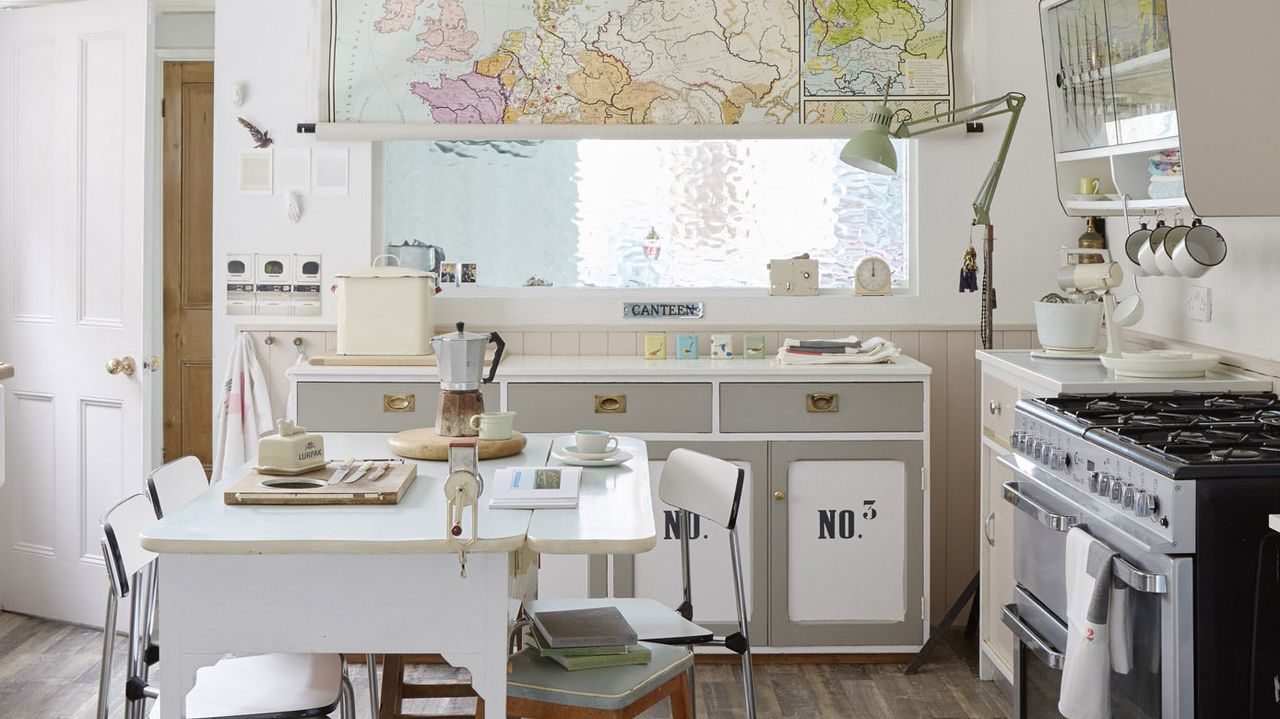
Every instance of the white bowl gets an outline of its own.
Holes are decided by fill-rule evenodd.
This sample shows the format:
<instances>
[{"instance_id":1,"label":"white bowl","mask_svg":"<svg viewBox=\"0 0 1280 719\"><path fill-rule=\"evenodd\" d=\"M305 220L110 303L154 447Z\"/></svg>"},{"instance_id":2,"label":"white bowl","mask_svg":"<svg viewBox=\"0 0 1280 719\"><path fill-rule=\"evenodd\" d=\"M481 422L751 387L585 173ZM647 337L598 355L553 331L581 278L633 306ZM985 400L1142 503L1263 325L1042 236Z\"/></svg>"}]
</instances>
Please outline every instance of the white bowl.
<instances>
[{"instance_id":1,"label":"white bowl","mask_svg":"<svg viewBox=\"0 0 1280 719\"><path fill-rule=\"evenodd\" d=\"M1093 350L1098 344L1103 314L1103 307L1101 302L1078 303L1061 303L1035 302L1038 340L1041 346L1047 349L1066 351Z\"/></svg>"}]
</instances>

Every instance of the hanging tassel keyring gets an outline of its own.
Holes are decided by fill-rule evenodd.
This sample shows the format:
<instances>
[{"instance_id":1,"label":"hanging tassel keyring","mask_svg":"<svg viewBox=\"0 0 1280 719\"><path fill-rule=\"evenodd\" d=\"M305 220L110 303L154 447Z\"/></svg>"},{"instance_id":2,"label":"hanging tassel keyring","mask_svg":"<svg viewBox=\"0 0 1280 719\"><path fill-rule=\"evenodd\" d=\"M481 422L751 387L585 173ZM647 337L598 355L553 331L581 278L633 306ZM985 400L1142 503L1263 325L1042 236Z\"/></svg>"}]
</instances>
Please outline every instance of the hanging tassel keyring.
<instances>
[{"instance_id":1,"label":"hanging tassel keyring","mask_svg":"<svg viewBox=\"0 0 1280 719\"><path fill-rule=\"evenodd\" d=\"M962 264L959 279L959 292L976 292L978 289L978 269L977 254L972 241L972 237L970 237L970 241L968 246L963 255Z\"/></svg>"}]
</instances>

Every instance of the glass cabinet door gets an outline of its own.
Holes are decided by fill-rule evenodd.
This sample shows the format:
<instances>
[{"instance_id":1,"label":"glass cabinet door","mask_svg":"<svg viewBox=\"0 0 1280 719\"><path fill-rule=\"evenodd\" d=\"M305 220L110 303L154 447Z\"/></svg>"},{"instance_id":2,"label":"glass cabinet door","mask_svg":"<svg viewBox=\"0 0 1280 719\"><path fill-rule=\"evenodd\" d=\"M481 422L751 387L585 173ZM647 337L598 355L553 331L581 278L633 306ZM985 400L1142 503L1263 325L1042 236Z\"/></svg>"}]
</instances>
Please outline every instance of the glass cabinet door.
<instances>
[{"instance_id":1,"label":"glass cabinet door","mask_svg":"<svg viewBox=\"0 0 1280 719\"><path fill-rule=\"evenodd\" d=\"M1110 5L1123 0L1067 0L1042 3L1042 31L1044 35L1045 60L1050 90L1050 109L1056 152L1063 152L1111 146L1120 142L1116 121L1107 13ZM1127 0L1134 5L1142 0Z\"/></svg>"},{"instance_id":2,"label":"glass cabinet door","mask_svg":"<svg viewBox=\"0 0 1280 719\"><path fill-rule=\"evenodd\" d=\"M1119 143L1131 143L1177 136L1178 130L1175 107L1166 0L1106 0L1108 46L1102 49L1109 63Z\"/></svg>"}]
</instances>

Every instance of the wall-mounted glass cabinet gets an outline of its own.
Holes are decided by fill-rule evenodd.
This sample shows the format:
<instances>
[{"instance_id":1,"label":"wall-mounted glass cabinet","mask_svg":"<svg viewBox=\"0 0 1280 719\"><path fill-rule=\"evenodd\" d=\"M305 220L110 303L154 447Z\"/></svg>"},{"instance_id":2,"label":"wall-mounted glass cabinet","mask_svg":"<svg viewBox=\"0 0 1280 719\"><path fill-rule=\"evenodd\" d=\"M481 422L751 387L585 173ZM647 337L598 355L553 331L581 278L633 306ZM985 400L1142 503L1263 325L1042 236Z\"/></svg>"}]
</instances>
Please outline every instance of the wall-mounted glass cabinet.
<instances>
[{"instance_id":1,"label":"wall-mounted glass cabinet","mask_svg":"<svg viewBox=\"0 0 1280 719\"><path fill-rule=\"evenodd\" d=\"M1120 214L1126 194L1129 209L1140 212L1185 206L1168 23L1165 0L1044 0L1040 6L1051 122L1060 197L1065 210L1072 215Z\"/></svg>"}]
</instances>

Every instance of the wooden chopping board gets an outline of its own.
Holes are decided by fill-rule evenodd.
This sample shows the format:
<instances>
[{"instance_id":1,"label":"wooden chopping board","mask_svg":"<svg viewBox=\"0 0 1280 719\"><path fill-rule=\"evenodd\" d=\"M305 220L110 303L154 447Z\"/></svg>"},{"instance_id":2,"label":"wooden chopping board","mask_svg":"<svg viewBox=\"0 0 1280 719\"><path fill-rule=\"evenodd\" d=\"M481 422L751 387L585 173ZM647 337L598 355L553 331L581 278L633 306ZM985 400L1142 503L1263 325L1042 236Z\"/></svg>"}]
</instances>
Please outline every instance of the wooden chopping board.
<instances>
[{"instance_id":1,"label":"wooden chopping board","mask_svg":"<svg viewBox=\"0 0 1280 719\"><path fill-rule=\"evenodd\" d=\"M315 479L327 481L337 467L327 467L294 476L267 475L251 470L224 492L224 503L228 505L356 505L397 504L412 484L417 474L417 464L402 461L393 465L382 477L372 480L362 478L354 482L301 488L264 486L263 482Z\"/></svg>"},{"instance_id":2,"label":"wooden chopping board","mask_svg":"<svg viewBox=\"0 0 1280 719\"><path fill-rule=\"evenodd\" d=\"M511 438L506 440L484 440L472 438L444 437L437 434L434 428L421 428L403 431L392 435L388 440L389 447L398 455L407 458L441 461L447 461L449 443L463 439L475 439L480 460L501 458L519 454L527 444L527 440L522 433L514 430Z\"/></svg>"}]
</instances>

